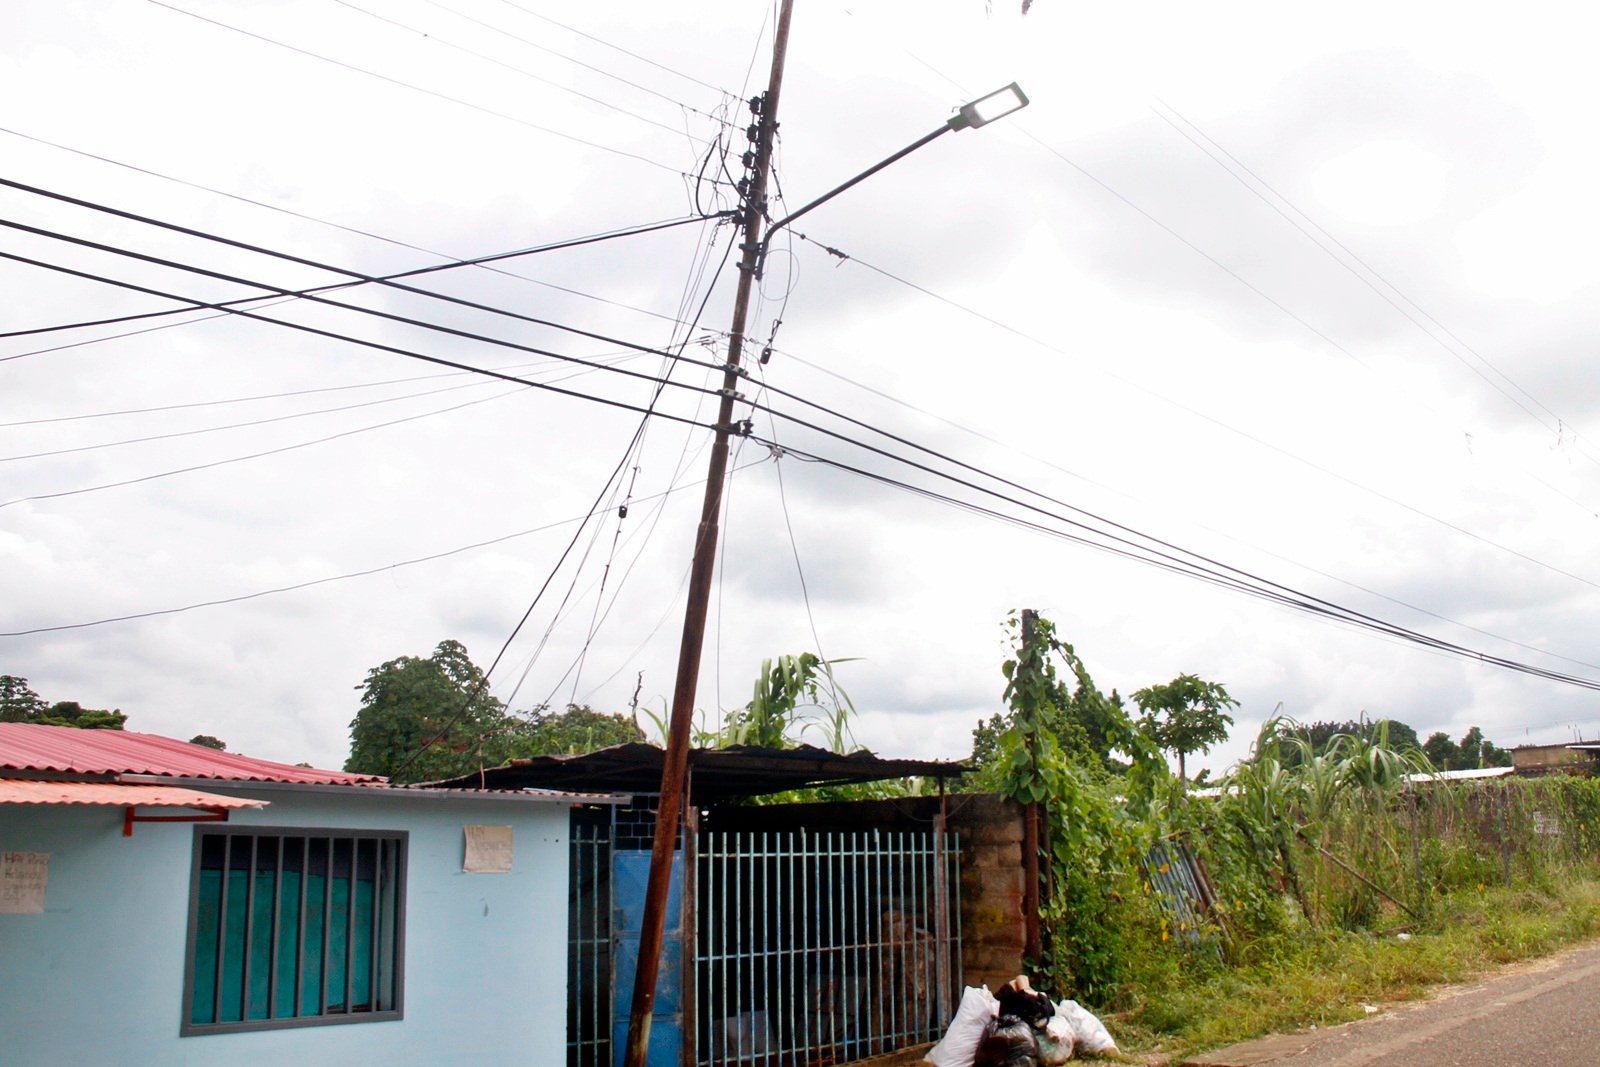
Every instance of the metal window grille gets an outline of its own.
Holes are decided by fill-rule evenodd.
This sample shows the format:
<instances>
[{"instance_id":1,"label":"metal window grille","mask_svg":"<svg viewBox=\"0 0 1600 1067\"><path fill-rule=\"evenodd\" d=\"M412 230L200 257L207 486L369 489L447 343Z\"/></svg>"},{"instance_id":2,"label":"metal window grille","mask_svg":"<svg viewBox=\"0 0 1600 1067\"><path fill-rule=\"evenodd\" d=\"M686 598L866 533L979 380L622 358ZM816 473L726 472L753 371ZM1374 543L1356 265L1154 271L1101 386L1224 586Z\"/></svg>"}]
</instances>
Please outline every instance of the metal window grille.
<instances>
[{"instance_id":1,"label":"metal window grille","mask_svg":"<svg viewBox=\"0 0 1600 1067\"><path fill-rule=\"evenodd\" d=\"M697 938L695 1000L697 1061L699 1065L792 1063L827 1064L863 1058L938 1038L953 1009L952 996L960 955L957 835L885 831L801 832L706 832L699 837L696 862Z\"/></svg>"},{"instance_id":2,"label":"metal window grille","mask_svg":"<svg viewBox=\"0 0 1600 1067\"><path fill-rule=\"evenodd\" d=\"M406 833L218 828L196 830L192 876L183 1035L401 1017Z\"/></svg>"},{"instance_id":3,"label":"metal window grille","mask_svg":"<svg viewBox=\"0 0 1600 1067\"><path fill-rule=\"evenodd\" d=\"M612 912L611 866L612 840L612 811L574 808L571 816L569 840L569 895L568 986L566 1067L608 1067L612 1062L611 1022Z\"/></svg>"}]
</instances>

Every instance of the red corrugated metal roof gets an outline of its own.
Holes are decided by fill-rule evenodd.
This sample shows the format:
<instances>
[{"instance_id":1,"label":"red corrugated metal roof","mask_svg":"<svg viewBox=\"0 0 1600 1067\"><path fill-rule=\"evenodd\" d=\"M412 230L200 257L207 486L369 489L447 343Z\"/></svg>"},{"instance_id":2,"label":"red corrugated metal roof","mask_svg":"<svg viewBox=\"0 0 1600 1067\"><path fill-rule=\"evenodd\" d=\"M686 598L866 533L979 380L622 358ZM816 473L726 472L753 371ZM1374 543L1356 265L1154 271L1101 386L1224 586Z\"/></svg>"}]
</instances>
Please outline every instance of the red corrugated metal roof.
<instances>
[{"instance_id":1,"label":"red corrugated metal roof","mask_svg":"<svg viewBox=\"0 0 1600 1067\"><path fill-rule=\"evenodd\" d=\"M72 782L0 779L0 804L24 804L212 808L236 809L265 807L269 802L250 798L230 797L180 787L131 785L101 782Z\"/></svg>"},{"instance_id":2,"label":"red corrugated metal roof","mask_svg":"<svg viewBox=\"0 0 1600 1067\"><path fill-rule=\"evenodd\" d=\"M21 771L97 774L125 773L223 780L349 785L383 783L383 777L289 765L216 750L157 735L126 731L87 729L10 722L0 724L0 772Z\"/></svg>"}]
</instances>

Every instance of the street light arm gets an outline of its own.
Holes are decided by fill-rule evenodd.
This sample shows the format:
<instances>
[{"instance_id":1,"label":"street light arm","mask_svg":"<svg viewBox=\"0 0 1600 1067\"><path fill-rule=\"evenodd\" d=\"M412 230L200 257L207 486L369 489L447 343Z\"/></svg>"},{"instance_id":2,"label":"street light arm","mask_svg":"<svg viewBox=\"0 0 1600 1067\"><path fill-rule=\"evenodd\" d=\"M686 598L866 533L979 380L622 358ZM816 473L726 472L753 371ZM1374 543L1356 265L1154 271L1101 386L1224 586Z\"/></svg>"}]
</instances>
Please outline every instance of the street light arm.
<instances>
[{"instance_id":1,"label":"street light arm","mask_svg":"<svg viewBox=\"0 0 1600 1067\"><path fill-rule=\"evenodd\" d=\"M758 245L754 259L753 275L757 281L763 277L765 260L774 234L800 217L902 158L952 130L978 128L1028 106L1029 100L1018 84L1014 82L1000 90L966 104L942 126L774 223L768 229Z\"/></svg>"},{"instance_id":2,"label":"street light arm","mask_svg":"<svg viewBox=\"0 0 1600 1067\"><path fill-rule=\"evenodd\" d=\"M768 228L761 242L755 265L755 276L757 280L763 278L765 261L773 235L790 223L904 157L958 127L947 123L819 197L774 223Z\"/></svg>"}]
</instances>

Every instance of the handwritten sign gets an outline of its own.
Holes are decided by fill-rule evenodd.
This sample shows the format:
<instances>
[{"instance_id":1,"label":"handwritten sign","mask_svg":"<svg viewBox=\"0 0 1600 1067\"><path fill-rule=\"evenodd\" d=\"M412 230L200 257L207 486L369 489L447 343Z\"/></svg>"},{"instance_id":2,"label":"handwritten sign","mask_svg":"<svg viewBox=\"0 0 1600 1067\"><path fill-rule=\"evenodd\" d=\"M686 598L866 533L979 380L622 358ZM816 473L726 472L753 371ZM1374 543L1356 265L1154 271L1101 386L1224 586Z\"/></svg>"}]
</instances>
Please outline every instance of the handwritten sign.
<instances>
[{"instance_id":1,"label":"handwritten sign","mask_svg":"<svg viewBox=\"0 0 1600 1067\"><path fill-rule=\"evenodd\" d=\"M39 914L43 912L48 873L49 853L37 852L8 851L0 853L0 914Z\"/></svg>"},{"instance_id":2,"label":"handwritten sign","mask_svg":"<svg viewBox=\"0 0 1600 1067\"><path fill-rule=\"evenodd\" d=\"M464 829L465 837L465 850L463 871L474 873L508 873L512 870L513 850L513 828L508 825L465 825Z\"/></svg>"}]
</instances>

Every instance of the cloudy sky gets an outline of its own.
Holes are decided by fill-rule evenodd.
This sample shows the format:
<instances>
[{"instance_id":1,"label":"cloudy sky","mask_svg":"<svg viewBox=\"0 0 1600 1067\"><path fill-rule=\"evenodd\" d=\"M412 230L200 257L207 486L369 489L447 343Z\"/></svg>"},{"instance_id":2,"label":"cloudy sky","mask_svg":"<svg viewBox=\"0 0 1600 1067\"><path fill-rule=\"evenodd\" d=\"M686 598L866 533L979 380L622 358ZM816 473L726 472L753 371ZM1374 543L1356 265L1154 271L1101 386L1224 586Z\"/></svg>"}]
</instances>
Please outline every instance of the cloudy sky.
<instances>
[{"instance_id":1,"label":"cloudy sky","mask_svg":"<svg viewBox=\"0 0 1600 1067\"><path fill-rule=\"evenodd\" d=\"M748 332L772 354L744 394L756 434L735 451L699 704L708 716L744 701L762 657L811 649L839 658L860 742L886 755L960 758L974 722L999 708L1008 613L1035 607L1075 646L1103 688L1125 692L1187 672L1225 683L1241 702L1235 738L1195 765L1225 766L1276 708L1303 720L1388 716L1457 736L1476 723L1506 746L1600 735L1592 690L1400 639L1395 629L1545 672L1600 682L1600 447L1591 343L1597 326L1593 25L1570 5L1352 4L1037 2L1031 15L981 0L798 0L781 103L776 212L795 208L941 124L961 102L1017 80L1033 105L1001 123L944 137L824 206L775 242ZM672 683L689 557L734 286L732 228L708 216L733 206L750 98L766 82L774 10L757 2L556 4L533 0L13 0L0 15L0 287L0 672L26 677L45 698L125 710L133 728L182 737L208 732L255 756L339 766L367 670L454 637L466 644L508 703L663 709ZM1383 621L1380 634L1099 550L1108 532L1220 573ZM289 293L514 251L519 257L288 299ZM680 221L673 227L561 249L543 246ZM181 314L36 332L184 308Z\"/></svg>"}]
</instances>

